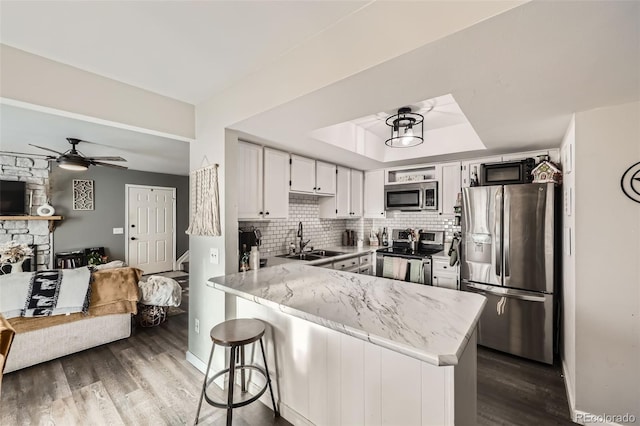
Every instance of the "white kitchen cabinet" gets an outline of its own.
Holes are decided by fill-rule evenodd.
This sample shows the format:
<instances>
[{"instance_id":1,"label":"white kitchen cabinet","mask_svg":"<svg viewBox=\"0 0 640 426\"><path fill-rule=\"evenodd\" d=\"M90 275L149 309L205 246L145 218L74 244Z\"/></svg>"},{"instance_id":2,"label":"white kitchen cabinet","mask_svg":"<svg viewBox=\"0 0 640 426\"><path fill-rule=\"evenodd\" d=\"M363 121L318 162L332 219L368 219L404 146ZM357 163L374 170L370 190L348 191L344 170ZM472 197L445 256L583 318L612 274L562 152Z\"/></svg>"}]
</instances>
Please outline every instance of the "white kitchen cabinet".
<instances>
[{"instance_id":1,"label":"white kitchen cabinet","mask_svg":"<svg viewBox=\"0 0 640 426\"><path fill-rule=\"evenodd\" d=\"M448 256L432 256L432 270L433 286L458 290L458 275L458 266L450 266Z\"/></svg>"},{"instance_id":2,"label":"white kitchen cabinet","mask_svg":"<svg viewBox=\"0 0 640 426\"><path fill-rule=\"evenodd\" d=\"M364 174L364 211L363 213L365 218L386 218L386 213L384 207L384 170L376 170L372 171L366 171Z\"/></svg>"},{"instance_id":3,"label":"white kitchen cabinet","mask_svg":"<svg viewBox=\"0 0 640 426\"><path fill-rule=\"evenodd\" d=\"M456 205L458 195L461 191L461 162L453 162L451 163L445 163L440 166L441 175L439 197L439 210L441 214L455 214L454 207Z\"/></svg>"},{"instance_id":4,"label":"white kitchen cabinet","mask_svg":"<svg viewBox=\"0 0 640 426\"><path fill-rule=\"evenodd\" d=\"M478 180L480 177L480 168L481 164L486 163L490 163L503 161L501 156L495 156L493 157L486 157L462 162L462 187L471 187L471 180L474 179Z\"/></svg>"},{"instance_id":5,"label":"white kitchen cabinet","mask_svg":"<svg viewBox=\"0 0 640 426\"><path fill-rule=\"evenodd\" d=\"M291 180L290 191L304 193L315 193L316 189L316 160L291 154Z\"/></svg>"},{"instance_id":6,"label":"white kitchen cabinet","mask_svg":"<svg viewBox=\"0 0 640 426\"><path fill-rule=\"evenodd\" d=\"M287 218L289 205L288 199L290 175L289 160L289 154L284 152L268 148L264 148L264 202L263 219L274 219ZM241 193L238 198L243 197Z\"/></svg>"},{"instance_id":7,"label":"white kitchen cabinet","mask_svg":"<svg viewBox=\"0 0 640 426\"><path fill-rule=\"evenodd\" d=\"M364 179L363 172L358 170L350 170L350 186L351 190L350 197L350 218L358 218L362 217L363 211L363 203L364 183Z\"/></svg>"},{"instance_id":8,"label":"white kitchen cabinet","mask_svg":"<svg viewBox=\"0 0 640 426\"><path fill-rule=\"evenodd\" d=\"M318 161L316 161L315 170L316 175L315 179L316 183L315 191L317 194L328 195L336 195L336 165Z\"/></svg>"},{"instance_id":9,"label":"white kitchen cabinet","mask_svg":"<svg viewBox=\"0 0 640 426\"><path fill-rule=\"evenodd\" d=\"M263 205L263 148L260 146L243 142L238 142L237 161L237 188L238 194L243 194L238 199L238 219L262 219Z\"/></svg>"},{"instance_id":10,"label":"white kitchen cabinet","mask_svg":"<svg viewBox=\"0 0 640 426\"><path fill-rule=\"evenodd\" d=\"M350 217L350 199L351 195L350 180L350 169L339 166L337 168L337 186L335 200L335 213L337 218L346 218Z\"/></svg>"},{"instance_id":11,"label":"white kitchen cabinet","mask_svg":"<svg viewBox=\"0 0 640 426\"><path fill-rule=\"evenodd\" d=\"M319 217L322 219L353 219L362 217L363 211L364 175L363 171L349 169L341 166L337 166L336 185L336 192L335 197L322 197L319 201Z\"/></svg>"}]
</instances>

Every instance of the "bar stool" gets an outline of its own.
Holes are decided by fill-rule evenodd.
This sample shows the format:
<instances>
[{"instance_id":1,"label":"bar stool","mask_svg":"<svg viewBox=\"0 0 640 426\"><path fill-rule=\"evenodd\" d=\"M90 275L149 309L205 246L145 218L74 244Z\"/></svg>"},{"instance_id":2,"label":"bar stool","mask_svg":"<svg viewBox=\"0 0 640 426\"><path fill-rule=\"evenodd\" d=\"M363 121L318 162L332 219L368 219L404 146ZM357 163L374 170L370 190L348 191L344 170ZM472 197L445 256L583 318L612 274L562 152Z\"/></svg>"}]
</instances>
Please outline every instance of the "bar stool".
<instances>
[{"instance_id":1,"label":"bar stool","mask_svg":"<svg viewBox=\"0 0 640 426\"><path fill-rule=\"evenodd\" d=\"M210 336L212 340L212 346L196 415L195 424L198 424L203 397L211 406L227 409L227 426L232 426L232 409L245 406L255 401L262 396L268 387L269 389L275 415L279 417L279 412L276 406L268 369L262 338L265 332L265 326L262 321L254 319L236 319L226 321L217 325L211 329ZM246 393L245 370L253 370L264 376L267 382L254 396L246 400L234 403L233 399L234 379L236 368L241 371L241 391ZM224 403L212 400L207 394L207 389L214 380L229 372L229 380L227 402ZM216 345L230 348L229 367L208 378L214 351ZM264 364L264 368L257 365L245 365L244 346L255 342L259 341ZM240 364L236 365L238 354L240 358Z\"/></svg>"}]
</instances>

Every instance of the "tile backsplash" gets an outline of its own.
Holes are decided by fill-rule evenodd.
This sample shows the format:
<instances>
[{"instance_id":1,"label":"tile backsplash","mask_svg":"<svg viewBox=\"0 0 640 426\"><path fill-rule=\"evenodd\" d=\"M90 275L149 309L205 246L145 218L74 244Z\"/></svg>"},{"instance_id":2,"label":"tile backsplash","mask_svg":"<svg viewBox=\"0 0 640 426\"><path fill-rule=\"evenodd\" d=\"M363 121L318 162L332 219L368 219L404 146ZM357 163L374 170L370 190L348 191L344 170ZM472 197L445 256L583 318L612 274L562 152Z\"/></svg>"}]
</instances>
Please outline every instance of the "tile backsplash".
<instances>
[{"instance_id":1,"label":"tile backsplash","mask_svg":"<svg viewBox=\"0 0 640 426\"><path fill-rule=\"evenodd\" d=\"M297 242L297 231L299 222L303 222L304 240L311 240L308 247L323 248L341 245L343 232L347 229L352 229L356 231L359 237L364 239L365 244L369 244L369 234L371 229L381 233L384 226L390 229L398 228L402 229L411 228L445 231L445 240L449 240L453 237L453 233L460 230L460 226L455 226L455 219L453 215L442 215L430 212L387 212L387 219L345 219L341 220L319 219L319 197L311 195L289 194L289 218L281 220L261 221L240 221L238 226L243 227L253 226L261 230L262 236L261 257L267 257L287 253L289 242Z\"/></svg>"},{"instance_id":2,"label":"tile backsplash","mask_svg":"<svg viewBox=\"0 0 640 426\"><path fill-rule=\"evenodd\" d=\"M253 226L261 230L262 236L261 257L267 257L287 253L289 243L297 241L298 222L303 222L304 241L311 240L307 247L322 248L341 245L342 234L346 228L346 220L319 219L319 197L313 195L289 194L289 219L265 221L240 221L238 226L243 227Z\"/></svg>"},{"instance_id":3,"label":"tile backsplash","mask_svg":"<svg viewBox=\"0 0 640 426\"><path fill-rule=\"evenodd\" d=\"M445 231L445 240L452 240L454 232L459 232L461 227L455 225L455 217L452 215L441 215L437 213L429 212L387 212L387 217L384 219L371 219L347 220L346 227L350 229L356 229L360 235L364 235L365 244L368 243L369 234L371 229L380 234L382 233L383 227L387 227L391 239L391 229L407 229L407 228L437 231Z\"/></svg>"}]
</instances>

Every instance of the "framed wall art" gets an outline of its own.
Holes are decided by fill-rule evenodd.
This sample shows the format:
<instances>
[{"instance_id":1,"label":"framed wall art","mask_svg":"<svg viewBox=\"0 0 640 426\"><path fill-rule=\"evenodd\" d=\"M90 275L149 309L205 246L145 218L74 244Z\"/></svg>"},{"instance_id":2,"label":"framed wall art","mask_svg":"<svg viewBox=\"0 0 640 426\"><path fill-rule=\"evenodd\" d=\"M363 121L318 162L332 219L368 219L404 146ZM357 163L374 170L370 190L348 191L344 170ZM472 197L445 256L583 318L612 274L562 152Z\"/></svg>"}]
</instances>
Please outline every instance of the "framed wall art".
<instances>
[{"instance_id":1,"label":"framed wall art","mask_svg":"<svg viewBox=\"0 0 640 426\"><path fill-rule=\"evenodd\" d=\"M73 210L82 210L80 211L94 210L94 180L83 180L73 179Z\"/></svg>"}]
</instances>

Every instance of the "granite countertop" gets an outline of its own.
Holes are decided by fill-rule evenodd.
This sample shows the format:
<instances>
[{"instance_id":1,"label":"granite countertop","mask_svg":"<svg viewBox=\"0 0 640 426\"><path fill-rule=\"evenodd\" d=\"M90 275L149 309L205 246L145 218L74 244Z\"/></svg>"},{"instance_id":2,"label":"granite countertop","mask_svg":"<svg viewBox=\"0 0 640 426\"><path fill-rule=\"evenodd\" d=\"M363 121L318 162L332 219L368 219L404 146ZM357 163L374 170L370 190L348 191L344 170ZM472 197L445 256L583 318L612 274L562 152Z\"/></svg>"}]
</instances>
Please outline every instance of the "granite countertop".
<instances>
[{"instance_id":1,"label":"granite countertop","mask_svg":"<svg viewBox=\"0 0 640 426\"><path fill-rule=\"evenodd\" d=\"M314 267L305 262L296 261L252 271L211 278L207 284L215 288L309 321L438 366L456 365L477 323L487 299L476 294L421 285L372 276Z\"/></svg>"}]
</instances>

